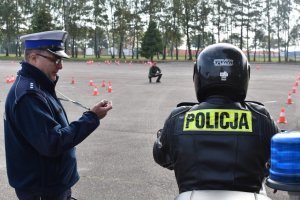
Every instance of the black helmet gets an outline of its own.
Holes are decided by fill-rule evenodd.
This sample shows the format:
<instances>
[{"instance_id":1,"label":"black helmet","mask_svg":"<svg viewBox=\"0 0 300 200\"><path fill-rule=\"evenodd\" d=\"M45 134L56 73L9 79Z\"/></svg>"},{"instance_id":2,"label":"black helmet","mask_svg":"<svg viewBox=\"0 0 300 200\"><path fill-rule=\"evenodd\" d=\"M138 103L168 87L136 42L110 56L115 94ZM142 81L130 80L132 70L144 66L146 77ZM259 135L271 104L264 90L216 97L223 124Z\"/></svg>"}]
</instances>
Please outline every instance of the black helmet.
<instances>
[{"instance_id":1,"label":"black helmet","mask_svg":"<svg viewBox=\"0 0 300 200\"><path fill-rule=\"evenodd\" d=\"M244 53L238 48L230 44L222 43L217 43L219 44L214 44L207 47L199 54L197 61L194 66L194 74L193 76L196 94L199 102L203 101L207 97L211 95L223 95L228 97L235 101L243 101L245 98L247 93L249 78L250 80L250 66Z\"/></svg>"}]
</instances>

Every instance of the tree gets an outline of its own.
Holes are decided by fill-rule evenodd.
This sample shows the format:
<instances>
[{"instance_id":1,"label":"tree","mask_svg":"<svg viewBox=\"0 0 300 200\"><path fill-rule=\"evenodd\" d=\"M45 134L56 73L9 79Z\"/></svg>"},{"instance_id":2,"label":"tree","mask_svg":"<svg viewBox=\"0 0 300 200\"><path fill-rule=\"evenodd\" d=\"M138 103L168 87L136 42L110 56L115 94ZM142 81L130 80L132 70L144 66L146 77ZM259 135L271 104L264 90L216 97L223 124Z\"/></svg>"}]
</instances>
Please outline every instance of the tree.
<instances>
[{"instance_id":1,"label":"tree","mask_svg":"<svg viewBox=\"0 0 300 200\"><path fill-rule=\"evenodd\" d=\"M144 6L143 10L145 10L143 11L149 14L149 21L155 21L159 18L158 17L157 13L159 13L161 9L162 7L163 9L163 1L157 0L144 0L143 2Z\"/></svg>"},{"instance_id":2,"label":"tree","mask_svg":"<svg viewBox=\"0 0 300 200\"><path fill-rule=\"evenodd\" d=\"M207 2L203 1L201 1L202 7L204 7L207 9L203 11L209 12L213 11L213 15L212 20L213 24L216 28L217 32L217 40L218 44L221 40L220 35L221 35L221 31L224 30L224 27L226 23L227 17L226 18L226 13L228 9L226 5L226 1L222 0L214 0L212 1L213 3L212 8L208 8L208 6ZM207 15L209 14L208 12ZM204 26L203 29L204 31ZM207 19L207 16L206 17Z\"/></svg>"},{"instance_id":3,"label":"tree","mask_svg":"<svg viewBox=\"0 0 300 200\"><path fill-rule=\"evenodd\" d=\"M255 29L253 41L254 51L253 61L255 62L256 61L256 57L257 47L259 47L263 49L265 49L266 45L265 46L266 42L267 41L264 41L266 38L265 32L261 29Z\"/></svg>"},{"instance_id":4,"label":"tree","mask_svg":"<svg viewBox=\"0 0 300 200\"><path fill-rule=\"evenodd\" d=\"M198 48L196 49L200 51L200 48L202 48L202 49L211 44L212 44L212 39L211 39L213 34L210 32L204 32L197 35L193 35L191 38L191 43L192 47ZM199 38L201 38L201 42L199 45ZM214 42L216 42L215 39Z\"/></svg>"},{"instance_id":5,"label":"tree","mask_svg":"<svg viewBox=\"0 0 300 200\"><path fill-rule=\"evenodd\" d=\"M246 17L245 21L246 21L245 25L246 29L246 41L247 57L250 62L250 51L249 46L250 48L249 39L250 39L249 32L251 31L255 34L257 29L257 27L261 26L260 21L262 3L261 0L246 0ZM255 48L255 52L256 51L256 47L254 44ZM255 37L257 36L253 36Z\"/></svg>"},{"instance_id":6,"label":"tree","mask_svg":"<svg viewBox=\"0 0 300 200\"><path fill-rule=\"evenodd\" d=\"M190 39L191 35L193 20L195 16L194 9L194 5L198 4L197 3L197 0L184 0L183 3L183 12L181 18L182 27L184 31L183 31L185 35L186 39L186 42L188 50L188 60L192 60L191 42Z\"/></svg>"},{"instance_id":7,"label":"tree","mask_svg":"<svg viewBox=\"0 0 300 200\"><path fill-rule=\"evenodd\" d=\"M163 58L161 59L165 60L166 59L167 51L167 45L168 47L171 43L172 37L172 21L167 19L171 19L172 17L172 7L170 6L171 2L165 1L164 10L164 12L160 14L159 15L159 23L160 29L162 33L163 45Z\"/></svg>"},{"instance_id":8,"label":"tree","mask_svg":"<svg viewBox=\"0 0 300 200\"><path fill-rule=\"evenodd\" d=\"M141 13L143 13L142 6L142 2L141 2L138 0L134 0L132 1L133 5L131 7L133 8L132 15L132 22L130 28L133 28L132 33L131 31L129 40L131 41L132 45L132 58L133 60L135 55L137 60L139 57L139 39L142 34L143 30L143 26L144 26L142 22ZM136 47L136 51L135 49Z\"/></svg>"},{"instance_id":9,"label":"tree","mask_svg":"<svg viewBox=\"0 0 300 200\"><path fill-rule=\"evenodd\" d=\"M265 35L265 31L264 31L266 27L262 18L263 10L261 9L262 5L262 2L259 0L254 0L252 8L253 9L251 13L251 20L248 20L250 23L250 27L249 28L254 34L252 45L254 49L254 52L253 61L256 61L256 55L257 47L260 46L261 48L261 45L260 45ZM247 51L248 55L249 58L249 51ZM247 38L247 42L249 39L250 38ZM249 19L250 19L250 17L248 18Z\"/></svg>"},{"instance_id":10,"label":"tree","mask_svg":"<svg viewBox=\"0 0 300 200\"><path fill-rule=\"evenodd\" d=\"M193 44L197 44L193 46L197 48L196 55L195 55L197 59L198 53L199 55L200 48L204 48L207 45L211 43L207 41L211 41L210 38L206 38L209 36L211 36L213 35L206 32L205 31L205 27L209 26L208 25L208 15L211 13L212 9L203 1L201 1L199 6L198 4L195 9L195 24L193 28L197 33L195 36L197 37L196 43ZM220 30L221 28L219 19L219 17L217 21L218 25L218 42L220 42ZM192 41L193 37L193 35L191 38ZM221 17L220 13L219 16Z\"/></svg>"},{"instance_id":11,"label":"tree","mask_svg":"<svg viewBox=\"0 0 300 200\"><path fill-rule=\"evenodd\" d=\"M266 12L267 18L267 27L268 43L268 62L271 62L271 35L273 31L271 21L271 15L273 8L274 3L273 1L275 0L266 0L266 7L264 9L265 14Z\"/></svg>"},{"instance_id":12,"label":"tree","mask_svg":"<svg viewBox=\"0 0 300 200\"><path fill-rule=\"evenodd\" d=\"M240 49L243 49L244 45L244 28L246 24L246 9L247 5L246 4L246 0L230 0L233 11L233 15L235 16L236 26L239 27L240 27L240 34L239 36L240 40L240 44L239 45Z\"/></svg>"},{"instance_id":13,"label":"tree","mask_svg":"<svg viewBox=\"0 0 300 200\"><path fill-rule=\"evenodd\" d=\"M142 40L141 49L141 55L147 58L148 59L150 58L151 61L153 61L153 56L158 53L161 53L163 48L161 36L156 24L154 21L150 21L149 24L148 28Z\"/></svg>"},{"instance_id":14,"label":"tree","mask_svg":"<svg viewBox=\"0 0 300 200\"><path fill-rule=\"evenodd\" d=\"M288 56L289 43L291 39L290 36L290 26L291 16L290 16L292 9L292 4L291 0L286 0L282 2L282 18L284 22L283 24L283 28L285 37L284 45L285 49L285 60L287 63L289 59Z\"/></svg>"},{"instance_id":15,"label":"tree","mask_svg":"<svg viewBox=\"0 0 300 200\"><path fill-rule=\"evenodd\" d=\"M103 30L102 26L108 25L108 16L105 14L102 13L106 13L105 2L104 0L93 0L93 5L94 10L93 15L93 22L95 26L94 35L94 52L96 57L99 58L100 58L101 45L105 39L104 28Z\"/></svg>"},{"instance_id":16,"label":"tree","mask_svg":"<svg viewBox=\"0 0 300 200\"><path fill-rule=\"evenodd\" d=\"M32 20L32 27L31 25L32 32L37 32L48 31L52 30L53 26L52 22L51 24L52 18L52 16L51 15L45 6L42 5L33 15Z\"/></svg>"},{"instance_id":17,"label":"tree","mask_svg":"<svg viewBox=\"0 0 300 200\"><path fill-rule=\"evenodd\" d=\"M250 57L250 49L258 47L261 43L258 38L261 30L267 37L266 58L271 61L271 48L284 49L285 53L285 60L288 61L289 45L300 42L293 40L291 30L298 22L300 0L207 0L169 0L163 1L155 0L37 0L1 0L0 5L0 48L7 55L13 53L20 56L21 48L18 36L35 31L43 31L52 29L65 30L70 34L64 48L72 50L68 52L75 58L78 50L93 47L96 57L100 57L101 47L108 45L112 51L112 58L115 58L115 49L118 49L119 58L123 52L122 48L131 48L133 58L138 59L141 40L144 34L144 26L149 25L149 21L157 22L157 28L162 35L164 48L164 59L169 53L172 58L176 54L177 61L181 43L186 43L186 53L187 59L192 59L192 46L199 49L207 44L224 41L234 44L242 48L247 48L247 56ZM205 37L212 37L210 41Z\"/></svg>"},{"instance_id":18,"label":"tree","mask_svg":"<svg viewBox=\"0 0 300 200\"><path fill-rule=\"evenodd\" d=\"M131 14L125 0L118 0L120 1L115 1L115 9L116 9L114 13L115 23L115 31L117 38L119 46L118 47L119 58L122 58L122 54L124 59L126 58L123 52L123 51L125 43L129 30L130 26L129 25L133 15L131 15Z\"/></svg>"},{"instance_id":19,"label":"tree","mask_svg":"<svg viewBox=\"0 0 300 200\"><path fill-rule=\"evenodd\" d=\"M18 21L16 19L17 14L16 9L14 4L17 2L5 0L0 3L0 31L2 32L0 42L3 43L4 49L5 47L5 52L6 56L9 56L9 51L12 47L16 39L16 35L17 23L14 22Z\"/></svg>"},{"instance_id":20,"label":"tree","mask_svg":"<svg viewBox=\"0 0 300 200\"><path fill-rule=\"evenodd\" d=\"M90 13L94 11L92 6L88 4L88 1L81 0L77 0L75 1L65 1L64 4L66 7L65 11L66 15L65 20L65 27L66 27L69 34L69 40L71 47L71 56L73 57L77 57L78 53L78 48L80 44L80 39L85 38L86 34L85 28L87 28L87 24L92 24L93 19L90 15ZM91 2L89 1L89 3L93 3Z\"/></svg>"},{"instance_id":21,"label":"tree","mask_svg":"<svg viewBox=\"0 0 300 200\"><path fill-rule=\"evenodd\" d=\"M173 58L173 51L175 47L176 55L176 60L178 60L179 55L178 57L179 52L178 47L183 43L181 37L182 39L182 35L180 32L180 20L182 13L182 7L181 0L171 0L172 3L169 4L171 4L172 20L172 37L170 49L171 53L172 60Z\"/></svg>"},{"instance_id":22,"label":"tree","mask_svg":"<svg viewBox=\"0 0 300 200\"><path fill-rule=\"evenodd\" d=\"M300 34L299 35L300 29L300 25L298 22L297 25L295 25L292 29L290 33L290 39L291 37L290 43L291 41L293 46L294 44L295 48L296 49L296 48L299 44ZM295 62L297 57L296 54L296 50L294 52L294 56Z\"/></svg>"}]
</instances>

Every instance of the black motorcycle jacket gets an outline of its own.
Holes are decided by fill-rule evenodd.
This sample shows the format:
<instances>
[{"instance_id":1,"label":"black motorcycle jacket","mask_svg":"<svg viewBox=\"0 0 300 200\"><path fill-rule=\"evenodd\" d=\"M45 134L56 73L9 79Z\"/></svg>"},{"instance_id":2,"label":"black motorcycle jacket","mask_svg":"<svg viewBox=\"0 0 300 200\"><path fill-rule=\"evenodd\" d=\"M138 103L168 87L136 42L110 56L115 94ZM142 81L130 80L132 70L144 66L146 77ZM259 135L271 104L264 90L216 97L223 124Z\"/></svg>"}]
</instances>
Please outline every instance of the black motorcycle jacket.
<instances>
[{"instance_id":1,"label":"black motorcycle jacket","mask_svg":"<svg viewBox=\"0 0 300 200\"><path fill-rule=\"evenodd\" d=\"M270 156L270 145L271 137L280 131L263 105L255 102L234 102L223 96L211 96L204 102L191 106L182 106L175 108L167 119L161 132L158 133L158 138L154 144L153 151L154 160L160 165L174 171L179 189L180 193L193 190L229 190L251 192L259 192L264 178L265 166Z\"/></svg>"}]
</instances>

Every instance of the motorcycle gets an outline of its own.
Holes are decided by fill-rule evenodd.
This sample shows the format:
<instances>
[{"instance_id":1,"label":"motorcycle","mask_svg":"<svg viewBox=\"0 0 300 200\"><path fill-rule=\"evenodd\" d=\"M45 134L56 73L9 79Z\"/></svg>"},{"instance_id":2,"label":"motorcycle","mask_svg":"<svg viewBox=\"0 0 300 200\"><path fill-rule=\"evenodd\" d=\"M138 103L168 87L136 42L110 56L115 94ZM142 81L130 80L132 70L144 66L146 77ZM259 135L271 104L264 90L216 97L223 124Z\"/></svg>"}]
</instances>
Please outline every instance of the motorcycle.
<instances>
[{"instance_id":1,"label":"motorcycle","mask_svg":"<svg viewBox=\"0 0 300 200\"><path fill-rule=\"evenodd\" d=\"M270 174L266 179L265 184L269 187L275 190L279 190L288 192L289 200L300 200L300 133L295 131L290 132L286 131L277 134L272 137L271 146L271 165L269 169ZM239 191L215 190L200 190L183 192L176 197L175 200L272 200L267 196L265 188L263 183L262 190L258 193L243 192Z\"/></svg>"},{"instance_id":2,"label":"motorcycle","mask_svg":"<svg viewBox=\"0 0 300 200\"><path fill-rule=\"evenodd\" d=\"M264 194L258 193L260 194L255 193L245 192L236 191L216 190L199 190L195 191L192 191L184 192L177 196L175 200L272 200Z\"/></svg>"}]
</instances>

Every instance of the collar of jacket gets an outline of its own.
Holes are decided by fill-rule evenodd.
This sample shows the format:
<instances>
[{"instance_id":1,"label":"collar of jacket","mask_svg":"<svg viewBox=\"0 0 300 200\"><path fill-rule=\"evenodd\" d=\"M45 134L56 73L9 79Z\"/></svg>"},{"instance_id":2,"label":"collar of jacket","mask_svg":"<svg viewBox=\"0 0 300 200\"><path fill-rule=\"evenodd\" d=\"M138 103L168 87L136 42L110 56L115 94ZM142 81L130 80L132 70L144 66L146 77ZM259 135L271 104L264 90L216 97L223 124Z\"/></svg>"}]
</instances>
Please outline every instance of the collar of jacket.
<instances>
[{"instance_id":1,"label":"collar of jacket","mask_svg":"<svg viewBox=\"0 0 300 200\"><path fill-rule=\"evenodd\" d=\"M51 81L43 72L34 66L24 61L22 62L21 63L22 69L18 72L18 76L19 75L33 79L41 88L51 93L51 94L55 94L55 87L57 82L59 78L58 75L55 81Z\"/></svg>"},{"instance_id":2,"label":"collar of jacket","mask_svg":"<svg viewBox=\"0 0 300 200\"><path fill-rule=\"evenodd\" d=\"M205 101L203 102L208 102L210 103L223 105L226 104L241 104L244 102L240 102L234 101L228 97L227 96L219 95L212 95L208 97L207 97Z\"/></svg>"}]
</instances>

